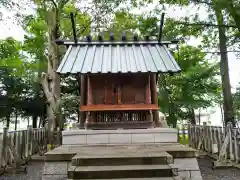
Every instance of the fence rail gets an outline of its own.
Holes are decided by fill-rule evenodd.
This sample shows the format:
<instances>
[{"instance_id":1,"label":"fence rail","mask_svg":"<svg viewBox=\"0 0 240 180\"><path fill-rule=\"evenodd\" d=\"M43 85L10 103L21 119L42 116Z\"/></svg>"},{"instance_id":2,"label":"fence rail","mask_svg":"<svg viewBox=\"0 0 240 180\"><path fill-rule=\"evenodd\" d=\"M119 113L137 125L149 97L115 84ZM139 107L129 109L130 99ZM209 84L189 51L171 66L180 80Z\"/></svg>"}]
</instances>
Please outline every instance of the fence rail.
<instances>
[{"instance_id":1,"label":"fence rail","mask_svg":"<svg viewBox=\"0 0 240 180\"><path fill-rule=\"evenodd\" d=\"M0 134L0 173L8 172L10 170L11 172L14 168L15 171L26 171L26 170L25 166L20 166L30 160L32 156L37 154L41 156L48 150L48 144L53 142L48 140L49 134L47 128L43 128L33 129L30 125L27 130L13 131L9 132L7 128L4 128L3 133ZM55 140L55 145L60 145L61 142L59 136L60 138L60 131L58 130L56 134L55 132L55 137L58 137L56 142Z\"/></svg>"},{"instance_id":2,"label":"fence rail","mask_svg":"<svg viewBox=\"0 0 240 180\"><path fill-rule=\"evenodd\" d=\"M181 129L179 129L179 142L183 144L187 144L191 147L196 149L207 153L216 160L213 164L214 168L215 167L238 166L240 159L240 128L233 128L232 124L230 123L225 127L207 126L205 122L203 126L195 125L186 125Z\"/></svg>"}]
</instances>

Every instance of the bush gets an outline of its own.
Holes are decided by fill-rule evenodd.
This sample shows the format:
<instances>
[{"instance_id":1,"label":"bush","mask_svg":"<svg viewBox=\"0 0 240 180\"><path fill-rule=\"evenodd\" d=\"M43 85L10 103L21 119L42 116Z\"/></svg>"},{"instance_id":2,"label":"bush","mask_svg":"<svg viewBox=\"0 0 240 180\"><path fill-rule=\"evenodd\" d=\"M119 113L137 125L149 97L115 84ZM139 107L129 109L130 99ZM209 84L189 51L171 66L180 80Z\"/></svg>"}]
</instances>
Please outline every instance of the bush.
<instances>
[{"instance_id":1,"label":"bush","mask_svg":"<svg viewBox=\"0 0 240 180\"><path fill-rule=\"evenodd\" d=\"M179 135L179 143L182 144L183 144L183 135ZM187 145L189 143L188 136L189 135L185 135L186 143Z\"/></svg>"}]
</instances>

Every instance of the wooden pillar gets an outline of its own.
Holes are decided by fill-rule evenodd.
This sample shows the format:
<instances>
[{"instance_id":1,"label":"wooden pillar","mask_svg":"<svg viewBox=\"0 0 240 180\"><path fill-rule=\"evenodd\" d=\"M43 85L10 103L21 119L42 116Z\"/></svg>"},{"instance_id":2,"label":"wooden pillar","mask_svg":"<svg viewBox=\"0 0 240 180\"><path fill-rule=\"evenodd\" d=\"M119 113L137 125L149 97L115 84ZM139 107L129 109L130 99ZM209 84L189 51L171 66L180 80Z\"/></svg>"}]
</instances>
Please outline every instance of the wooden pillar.
<instances>
[{"instance_id":1,"label":"wooden pillar","mask_svg":"<svg viewBox=\"0 0 240 180\"><path fill-rule=\"evenodd\" d=\"M121 85L118 85L117 88L118 88L117 91L117 102L118 100L117 104L121 104L122 103L121 100Z\"/></svg>"},{"instance_id":2,"label":"wooden pillar","mask_svg":"<svg viewBox=\"0 0 240 180\"><path fill-rule=\"evenodd\" d=\"M152 74L151 77L151 90L152 100L152 104L158 104L158 96L157 89L156 78L156 74ZM153 111L153 118L155 122L155 126L158 127L160 126L159 119L159 115L158 110L154 110L156 111Z\"/></svg>"},{"instance_id":3,"label":"wooden pillar","mask_svg":"<svg viewBox=\"0 0 240 180\"><path fill-rule=\"evenodd\" d=\"M87 105L92 105L92 87L91 80L90 76L87 76L88 85L87 96Z\"/></svg>"},{"instance_id":4,"label":"wooden pillar","mask_svg":"<svg viewBox=\"0 0 240 180\"><path fill-rule=\"evenodd\" d=\"M86 77L84 75L80 75L80 94L81 92L80 97L81 95L80 102L80 106L83 105L85 105L86 87L85 88L86 83L85 80L86 82ZM84 124L85 122L86 116L85 112L80 112L80 123L79 121L80 125L80 129L83 129L84 128Z\"/></svg>"},{"instance_id":5,"label":"wooden pillar","mask_svg":"<svg viewBox=\"0 0 240 180\"><path fill-rule=\"evenodd\" d=\"M87 105L92 105L93 104L92 99L92 88L91 79L89 75L87 77ZM92 115L93 117L92 112L87 112L87 122L92 122L93 121L92 117Z\"/></svg>"},{"instance_id":6,"label":"wooden pillar","mask_svg":"<svg viewBox=\"0 0 240 180\"><path fill-rule=\"evenodd\" d=\"M147 78L147 82L145 86L145 103L147 104L151 104L151 98L150 83L150 75L148 75Z\"/></svg>"},{"instance_id":7,"label":"wooden pillar","mask_svg":"<svg viewBox=\"0 0 240 180\"><path fill-rule=\"evenodd\" d=\"M154 75L151 75L151 90L152 100L152 104L158 104L158 98L157 89L156 78L156 74L152 74Z\"/></svg>"}]
</instances>

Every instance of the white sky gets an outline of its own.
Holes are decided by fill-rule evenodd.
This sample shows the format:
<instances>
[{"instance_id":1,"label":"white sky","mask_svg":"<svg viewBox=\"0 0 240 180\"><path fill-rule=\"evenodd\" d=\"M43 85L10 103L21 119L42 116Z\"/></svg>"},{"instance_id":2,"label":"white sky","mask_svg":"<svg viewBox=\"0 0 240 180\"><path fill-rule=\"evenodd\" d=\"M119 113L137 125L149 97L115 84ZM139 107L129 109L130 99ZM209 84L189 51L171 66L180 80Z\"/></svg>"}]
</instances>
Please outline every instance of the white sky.
<instances>
[{"instance_id":1,"label":"white sky","mask_svg":"<svg viewBox=\"0 0 240 180\"><path fill-rule=\"evenodd\" d=\"M7 37L12 37L16 39L17 40L22 41L24 36L24 30L16 23L14 18L13 17L13 13L3 9L0 10L3 14L2 18L3 20L4 21L0 21L0 39L3 39ZM229 68L232 91L234 92L237 86L240 81L240 59L237 58L233 53L229 53ZM166 15L170 17L180 18L183 16L188 16L194 13L198 10L194 7L191 7L187 9L189 10L181 11L180 9L176 10L171 9L167 8ZM212 110L217 112L213 113L212 112L210 119L213 125L221 125L221 118L220 120L221 114L219 108L215 108ZM186 43L190 45L195 45L199 43L199 39L193 39ZM148 11L152 9L155 5L152 5L143 10L134 10L135 12L139 12L144 13L144 11ZM201 10L200 12L201 14L201 18L205 19L208 15ZM25 12L30 13L31 13L32 9L29 9Z\"/></svg>"}]
</instances>

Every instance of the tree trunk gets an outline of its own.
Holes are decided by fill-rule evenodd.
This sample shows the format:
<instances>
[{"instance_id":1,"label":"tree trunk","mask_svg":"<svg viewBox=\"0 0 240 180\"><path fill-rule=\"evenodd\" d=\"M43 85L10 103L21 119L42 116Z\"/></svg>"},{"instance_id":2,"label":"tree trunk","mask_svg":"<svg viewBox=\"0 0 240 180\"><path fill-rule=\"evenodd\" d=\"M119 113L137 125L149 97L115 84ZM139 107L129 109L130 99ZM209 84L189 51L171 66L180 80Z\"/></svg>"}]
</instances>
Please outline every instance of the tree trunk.
<instances>
[{"instance_id":1,"label":"tree trunk","mask_svg":"<svg viewBox=\"0 0 240 180\"><path fill-rule=\"evenodd\" d=\"M199 120L198 124L200 127L201 123L201 108L199 108L199 115L198 119L199 117L198 122Z\"/></svg>"},{"instance_id":2,"label":"tree trunk","mask_svg":"<svg viewBox=\"0 0 240 180\"><path fill-rule=\"evenodd\" d=\"M233 0L227 0L228 6L227 4L227 9L229 13L233 18L235 22L239 32L240 32L240 18L239 9L238 11L239 7L238 5L238 7L234 7L234 3Z\"/></svg>"},{"instance_id":3,"label":"tree trunk","mask_svg":"<svg viewBox=\"0 0 240 180\"><path fill-rule=\"evenodd\" d=\"M7 122L6 126L9 130L10 125L11 117L10 119L11 115L9 113L6 117L6 120Z\"/></svg>"},{"instance_id":4,"label":"tree trunk","mask_svg":"<svg viewBox=\"0 0 240 180\"><path fill-rule=\"evenodd\" d=\"M230 81L229 74L228 58L227 53L227 39L225 29L226 28L218 26L219 34L219 45L221 58L220 61L220 70L222 83L223 97L224 103L223 101L224 116L224 120L225 126L228 122L232 122L234 126L235 124L233 112L233 102L232 98ZM215 5L214 8L218 23L219 24L223 24L223 15L221 11Z\"/></svg>"},{"instance_id":5,"label":"tree trunk","mask_svg":"<svg viewBox=\"0 0 240 180\"><path fill-rule=\"evenodd\" d=\"M222 105L220 103L221 116L221 120L223 127L225 125L224 121L224 117Z\"/></svg>"},{"instance_id":6,"label":"tree trunk","mask_svg":"<svg viewBox=\"0 0 240 180\"><path fill-rule=\"evenodd\" d=\"M37 120L38 116L34 115L32 117L32 126L33 128L37 128Z\"/></svg>"},{"instance_id":7,"label":"tree trunk","mask_svg":"<svg viewBox=\"0 0 240 180\"><path fill-rule=\"evenodd\" d=\"M172 125L175 128L177 124L177 118L174 112L174 104L173 104L171 95L167 88L167 83L165 75L161 75L160 77L160 81L162 88L162 89L164 96L164 102L168 108L167 112L168 114L168 115L165 120L167 120L167 124L165 121L164 124Z\"/></svg>"},{"instance_id":8,"label":"tree trunk","mask_svg":"<svg viewBox=\"0 0 240 180\"><path fill-rule=\"evenodd\" d=\"M188 110L188 114L190 121L192 125L196 125L196 121L194 109L193 108L189 108Z\"/></svg>"},{"instance_id":9,"label":"tree trunk","mask_svg":"<svg viewBox=\"0 0 240 180\"><path fill-rule=\"evenodd\" d=\"M17 128L17 120L18 114L16 109L15 112L15 128L14 128L16 132Z\"/></svg>"},{"instance_id":10,"label":"tree trunk","mask_svg":"<svg viewBox=\"0 0 240 180\"><path fill-rule=\"evenodd\" d=\"M59 105L60 95L60 76L56 73L58 66L59 53L57 45L55 42L56 39L58 39L59 20L59 16L58 11L56 8L52 8L47 12L48 14L46 21L48 26L48 49L49 53L48 60L48 69L47 73L44 77L42 83L44 92L47 99L48 104L47 107L47 112L48 126L49 130L56 130L57 126L61 125L60 124L60 109Z\"/></svg>"}]
</instances>

